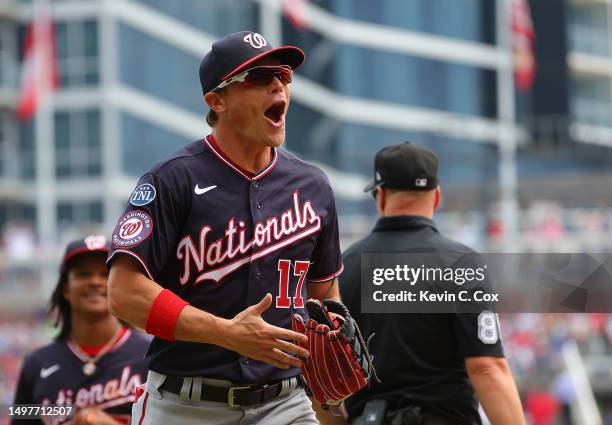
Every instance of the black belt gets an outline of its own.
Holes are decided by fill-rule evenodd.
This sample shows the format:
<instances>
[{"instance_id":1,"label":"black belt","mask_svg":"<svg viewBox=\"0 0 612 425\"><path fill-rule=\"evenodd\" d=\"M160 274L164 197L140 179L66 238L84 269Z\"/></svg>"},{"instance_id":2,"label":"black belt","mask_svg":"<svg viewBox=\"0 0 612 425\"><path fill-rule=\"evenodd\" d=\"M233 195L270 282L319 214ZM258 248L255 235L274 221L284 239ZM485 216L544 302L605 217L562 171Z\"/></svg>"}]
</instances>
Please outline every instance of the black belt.
<instances>
[{"instance_id":1,"label":"black belt","mask_svg":"<svg viewBox=\"0 0 612 425\"><path fill-rule=\"evenodd\" d=\"M278 397L282 390L282 383L285 381L282 381L267 385L247 386L218 387L202 384L200 400L207 401L226 403L231 407L246 406L261 404ZM167 376L160 388L173 394L180 395L183 382L183 378L172 376ZM301 386L301 380L297 379L298 386Z\"/></svg>"},{"instance_id":2,"label":"black belt","mask_svg":"<svg viewBox=\"0 0 612 425\"><path fill-rule=\"evenodd\" d=\"M365 404L361 415L353 422L353 425L363 425L367 423L381 425L458 425L456 421L450 420L435 414L428 413L424 413L420 406L409 404L399 407L390 408L389 402L383 399L372 399Z\"/></svg>"}]
</instances>

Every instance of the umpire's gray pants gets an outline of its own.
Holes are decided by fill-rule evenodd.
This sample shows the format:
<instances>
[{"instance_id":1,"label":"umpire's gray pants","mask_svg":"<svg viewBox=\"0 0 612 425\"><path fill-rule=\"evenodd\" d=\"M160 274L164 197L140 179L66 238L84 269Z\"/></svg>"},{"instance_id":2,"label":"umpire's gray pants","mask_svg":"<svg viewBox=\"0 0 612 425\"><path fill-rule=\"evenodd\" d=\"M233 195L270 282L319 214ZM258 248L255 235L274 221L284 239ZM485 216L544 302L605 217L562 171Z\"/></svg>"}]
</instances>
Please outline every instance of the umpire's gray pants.
<instances>
[{"instance_id":1,"label":"umpire's gray pants","mask_svg":"<svg viewBox=\"0 0 612 425\"><path fill-rule=\"evenodd\" d=\"M194 378L190 389L184 385L181 396L159 389L167 376L149 370L146 385L146 391L134 404L132 410L132 425L197 425L203 424L220 425L291 425L319 425L310 401L303 389L294 384L288 386L281 391L279 397L263 404L247 407L231 407L226 403L213 402L190 399L189 394L200 394L202 383L224 387L229 387L230 383L226 381Z\"/></svg>"}]
</instances>

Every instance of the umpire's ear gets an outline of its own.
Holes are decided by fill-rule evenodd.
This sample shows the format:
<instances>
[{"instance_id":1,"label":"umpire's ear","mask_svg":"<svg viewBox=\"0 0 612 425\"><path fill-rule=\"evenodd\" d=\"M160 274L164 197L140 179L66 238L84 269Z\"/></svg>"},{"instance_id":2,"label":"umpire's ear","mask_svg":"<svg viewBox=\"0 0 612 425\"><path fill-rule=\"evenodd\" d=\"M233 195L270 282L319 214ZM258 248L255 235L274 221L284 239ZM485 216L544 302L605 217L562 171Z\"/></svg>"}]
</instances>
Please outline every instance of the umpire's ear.
<instances>
[{"instance_id":1,"label":"umpire's ear","mask_svg":"<svg viewBox=\"0 0 612 425\"><path fill-rule=\"evenodd\" d=\"M221 93L215 92L210 92L204 95L204 99L207 104L212 111L218 112L224 112L226 108L226 103Z\"/></svg>"},{"instance_id":2,"label":"umpire's ear","mask_svg":"<svg viewBox=\"0 0 612 425\"><path fill-rule=\"evenodd\" d=\"M375 199L376 201L377 211L379 216L382 217L385 215L385 210L387 199L387 193L385 189L381 186L379 186L373 190L377 190L377 195Z\"/></svg>"},{"instance_id":3,"label":"umpire's ear","mask_svg":"<svg viewBox=\"0 0 612 425\"><path fill-rule=\"evenodd\" d=\"M442 192L440 186L437 186L435 190L435 191L434 210L438 209L440 205L442 194Z\"/></svg>"}]
</instances>

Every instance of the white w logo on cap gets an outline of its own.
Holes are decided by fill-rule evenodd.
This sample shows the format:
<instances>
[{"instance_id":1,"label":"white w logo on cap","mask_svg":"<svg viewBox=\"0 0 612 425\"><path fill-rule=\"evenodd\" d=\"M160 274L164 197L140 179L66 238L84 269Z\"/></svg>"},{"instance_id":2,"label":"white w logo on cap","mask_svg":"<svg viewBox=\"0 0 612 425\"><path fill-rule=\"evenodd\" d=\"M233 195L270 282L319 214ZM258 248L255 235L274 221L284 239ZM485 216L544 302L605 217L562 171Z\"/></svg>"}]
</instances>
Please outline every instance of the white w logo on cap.
<instances>
[{"instance_id":1,"label":"white w logo on cap","mask_svg":"<svg viewBox=\"0 0 612 425\"><path fill-rule=\"evenodd\" d=\"M244 42L249 44L254 48L259 49L267 45L267 42L263 36L258 33L248 33L250 34L245 35L243 39Z\"/></svg>"},{"instance_id":2,"label":"white w logo on cap","mask_svg":"<svg viewBox=\"0 0 612 425\"><path fill-rule=\"evenodd\" d=\"M91 235L86 238L85 238L84 242L86 246L89 250L95 250L100 249L105 247L106 243L106 237L102 235Z\"/></svg>"}]
</instances>

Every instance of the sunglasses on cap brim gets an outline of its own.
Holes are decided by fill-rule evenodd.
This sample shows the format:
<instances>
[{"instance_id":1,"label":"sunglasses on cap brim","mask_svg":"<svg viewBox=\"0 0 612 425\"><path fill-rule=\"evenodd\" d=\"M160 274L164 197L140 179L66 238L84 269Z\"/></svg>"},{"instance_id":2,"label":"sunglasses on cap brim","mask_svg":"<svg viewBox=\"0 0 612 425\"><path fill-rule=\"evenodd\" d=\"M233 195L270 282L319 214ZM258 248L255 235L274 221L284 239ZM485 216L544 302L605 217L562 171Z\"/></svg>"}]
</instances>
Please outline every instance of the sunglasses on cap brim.
<instances>
[{"instance_id":1,"label":"sunglasses on cap brim","mask_svg":"<svg viewBox=\"0 0 612 425\"><path fill-rule=\"evenodd\" d=\"M267 85L271 83L274 78L278 78L280 82L284 85L291 83L293 70L288 66L282 65L280 66L260 66L248 69L222 82L214 89L212 91L217 91L233 83L239 82L242 83L248 83L256 85Z\"/></svg>"}]
</instances>

